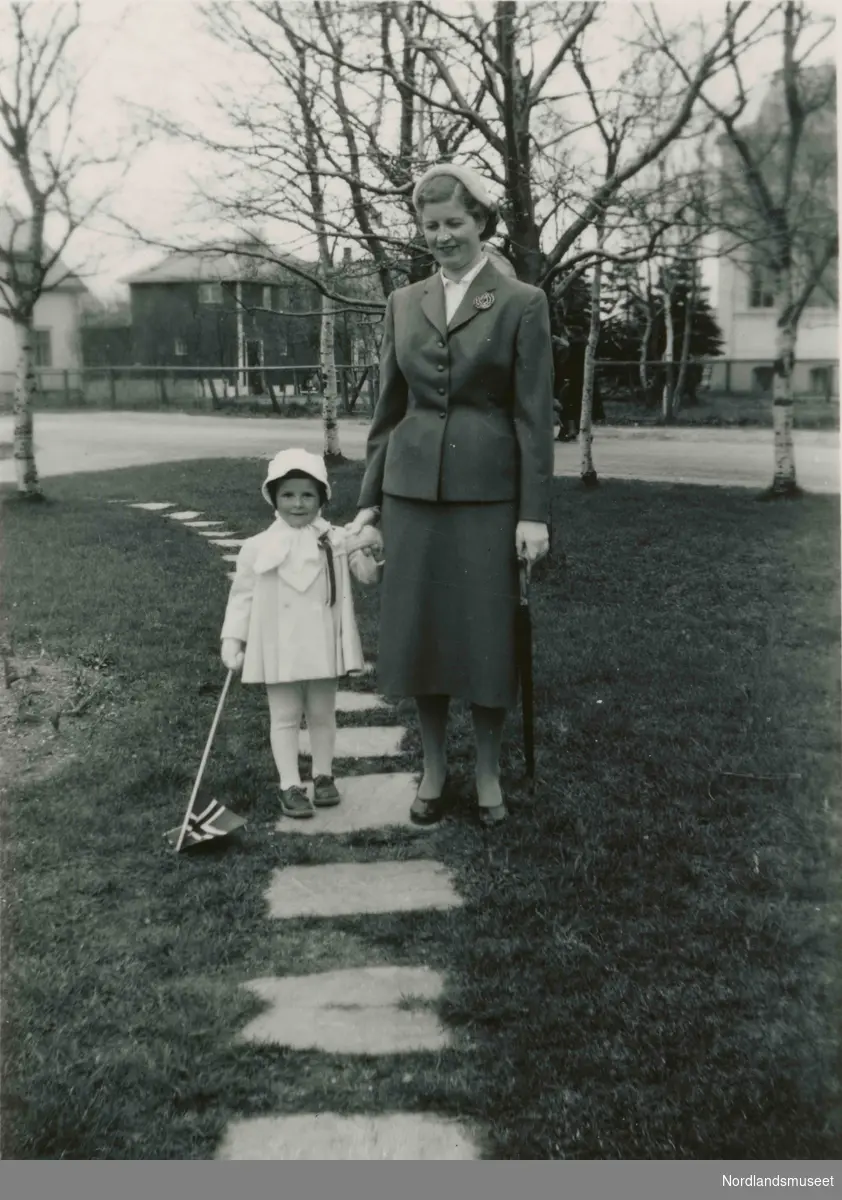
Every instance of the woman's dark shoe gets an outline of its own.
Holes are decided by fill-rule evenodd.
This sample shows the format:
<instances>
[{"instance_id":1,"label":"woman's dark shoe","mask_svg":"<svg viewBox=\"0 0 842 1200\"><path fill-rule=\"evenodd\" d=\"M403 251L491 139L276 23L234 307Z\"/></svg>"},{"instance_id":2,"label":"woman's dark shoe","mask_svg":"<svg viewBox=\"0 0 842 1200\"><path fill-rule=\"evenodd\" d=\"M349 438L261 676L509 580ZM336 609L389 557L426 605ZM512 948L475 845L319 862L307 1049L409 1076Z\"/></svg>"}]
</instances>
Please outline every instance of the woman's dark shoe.
<instances>
[{"instance_id":1,"label":"woman's dark shoe","mask_svg":"<svg viewBox=\"0 0 842 1200\"><path fill-rule=\"evenodd\" d=\"M417 795L411 806L409 815L411 822L417 825L431 825L438 822L443 815L443 802L447 784L446 778L438 797L424 799Z\"/></svg>"},{"instance_id":2,"label":"woman's dark shoe","mask_svg":"<svg viewBox=\"0 0 842 1200\"><path fill-rule=\"evenodd\" d=\"M504 803L494 807L479 807L479 823L485 827L494 827L501 824L507 819L508 812Z\"/></svg>"}]
</instances>

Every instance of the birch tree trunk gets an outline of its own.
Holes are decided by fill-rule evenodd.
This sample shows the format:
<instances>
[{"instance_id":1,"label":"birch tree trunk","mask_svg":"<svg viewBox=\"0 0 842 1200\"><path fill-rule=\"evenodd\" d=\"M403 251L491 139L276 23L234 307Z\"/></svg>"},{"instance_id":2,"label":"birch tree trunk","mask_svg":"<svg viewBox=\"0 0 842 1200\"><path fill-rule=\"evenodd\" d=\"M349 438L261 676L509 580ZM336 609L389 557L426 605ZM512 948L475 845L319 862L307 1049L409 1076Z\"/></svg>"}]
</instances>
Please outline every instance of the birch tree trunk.
<instances>
[{"instance_id":1,"label":"birch tree trunk","mask_svg":"<svg viewBox=\"0 0 842 1200\"><path fill-rule=\"evenodd\" d=\"M799 492L797 487L793 437L793 404L792 381L797 333L797 324L784 313L779 320L776 332L776 357L774 367L773 390L774 473L771 491L774 496L794 496Z\"/></svg>"},{"instance_id":2,"label":"birch tree trunk","mask_svg":"<svg viewBox=\"0 0 842 1200\"><path fill-rule=\"evenodd\" d=\"M654 300L653 293L651 259L647 259L645 266L645 322L639 352L639 375L644 401L647 406L654 401L648 367L649 353L654 320Z\"/></svg>"},{"instance_id":3,"label":"birch tree trunk","mask_svg":"<svg viewBox=\"0 0 842 1200\"><path fill-rule=\"evenodd\" d=\"M648 359L653 322L651 295L647 297L646 316L639 352L639 375L644 401L648 403L650 399L650 382L648 368Z\"/></svg>"},{"instance_id":4,"label":"birch tree trunk","mask_svg":"<svg viewBox=\"0 0 842 1200\"><path fill-rule=\"evenodd\" d=\"M43 495L38 476L34 452L33 425L33 405L37 387L33 364L33 342L32 323L31 318L26 322L15 321L14 326L17 350L15 392L13 412L14 420L13 450L18 494L29 499L42 499Z\"/></svg>"},{"instance_id":5,"label":"birch tree trunk","mask_svg":"<svg viewBox=\"0 0 842 1200\"><path fill-rule=\"evenodd\" d=\"M594 263L591 287L591 310L589 334L585 350L580 428L580 442L581 456L580 477L584 486L592 487L598 485L598 478L593 463L592 447L593 435L593 395L595 371L595 362L601 322L600 308L603 261L601 256L605 243L605 214L602 213L597 224L597 256Z\"/></svg>"},{"instance_id":6,"label":"birch tree trunk","mask_svg":"<svg viewBox=\"0 0 842 1200\"><path fill-rule=\"evenodd\" d=\"M334 301L323 294L320 339L320 367L323 381L322 414L324 433L324 456L327 461L341 459L341 453L338 418L338 392L335 350L335 318L333 313Z\"/></svg>"},{"instance_id":7,"label":"birch tree trunk","mask_svg":"<svg viewBox=\"0 0 842 1200\"><path fill-rule=\"evenodd\" d=\"M672 310L672 289L670 285L666 285L663 290L663 303L665 327L665 347L662 357L665 367L664 379L662 393L662 419L665 424L671 423L673 416L674 375L674 326Z\"/></svg>"},{"instance_id":8,"label":"birch tree trunk","mask_svg":"<svg viewBox=\"0 0 842 1200\"><path fill-rule=\"evenodd\" d=\"M692 284L686 301L682 335L682 346L678 373L672 403L672 409L673 415L677 414L683 402L688 370L691 337L698 289L698 278L696 264L692 262Z\"/></svg>"}]
</instances>

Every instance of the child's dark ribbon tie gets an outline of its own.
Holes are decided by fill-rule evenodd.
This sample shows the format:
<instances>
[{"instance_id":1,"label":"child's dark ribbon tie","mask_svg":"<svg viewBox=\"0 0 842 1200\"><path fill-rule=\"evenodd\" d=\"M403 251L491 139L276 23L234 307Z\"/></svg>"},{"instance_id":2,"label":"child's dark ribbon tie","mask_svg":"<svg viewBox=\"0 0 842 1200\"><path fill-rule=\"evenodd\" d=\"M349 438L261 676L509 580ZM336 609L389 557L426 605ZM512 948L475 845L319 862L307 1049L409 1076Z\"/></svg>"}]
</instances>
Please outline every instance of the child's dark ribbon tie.
<instances>
[{"instance_id":1,"label":"child's dark ribbon tie","mask_svg":"<svg viewBox=\"0 0 842 1200\"><path fill-rule=\"evenodd\" d=\"M318 538L318 543L321 549L325 552L327 563L330 591L330 607L334 607L336 600L336 582L333 551L329 539L329 532L326 532Z\"/></svg>"}]
</instances>

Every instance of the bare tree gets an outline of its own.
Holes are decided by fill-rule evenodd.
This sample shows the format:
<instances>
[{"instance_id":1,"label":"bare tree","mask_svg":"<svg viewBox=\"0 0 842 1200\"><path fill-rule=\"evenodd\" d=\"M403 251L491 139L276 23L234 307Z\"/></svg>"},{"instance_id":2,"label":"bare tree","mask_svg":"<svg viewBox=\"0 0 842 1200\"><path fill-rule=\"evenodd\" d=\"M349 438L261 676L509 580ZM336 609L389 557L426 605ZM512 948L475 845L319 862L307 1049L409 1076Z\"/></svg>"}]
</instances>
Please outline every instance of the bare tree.
<instances>
[{"instance_id":1,"label":"bare tree","mask_svg":"<svg viewBox=\"0 0 842 1200\"><path fill-rule=\"evenodd\" d=\"M686 81L672 65L668 53L676 38L642 25L637 37L649 39L634 52L657 66L648 73L646 95L637 97L638 109L646 109L645 136L631 137L610 178L601 178L588 195L572 187L565 164L570 141L581 127L559 118L560 105L577 85L570 68L572 51L598 19L608 22L598 3L516 5L512 0L499 0L481 10L476 4L432 4L425 1L343 4L319 0L311 7L273 2L246 6L270 22L290 24L312 60L329 61L334 82L331 114L320 143L328 179L346 184L349 195L328 219L333 233L358 240L376 264L385 296L395 283L395 265L412 281L430 262L418 241L409 201L412 178L428 161L453 157L475 162L499 187L506 233L506 252L521 279L542 284L550 273L565 273L572 267L571 253L606 204L686 130L703 84L720 69L727 39L747 3L738 4L695 54L696 66ZM563 228L555 238L548 234L554 222ZM267 35L257 52L264 53L272 38ZM546 61L536 65L539 45ZM738 50L753 36L749 34L736 44ZM596 31L604 41L606 27Z\"/></svg>"},{"instance_id":2,"label":"bare tree","mask_svg":"<svg viewBox=\"0 0 842 1200\"><path fill-rule=\"evenodd\" d=\"M774 473L769 497L798 495L793 439L793 377L799 321L816 288L828 279L838 254L836 172L835 71L832 62L812 66L808 60L832 31L833 21L816 21L807 5L794 0L786 0L773 9L781 18L782 66L772 82L766 105L752 125L740 124L749 103L736 46L736 25L728 37L728 61L737 94L730 107L716 102L702 89L701 98L723 128L723 186L717 221L730 241L730 251L738 255L741 246L750 245L754 268L765 272L774 296L776 319L776 349L773 391L774 439Z\"/></svg>"},{"instance_id":3,"label":"bare tree","mask_svg":"<svg viewBox=\"0 0 842 1200\"><path fill-rule=\"evenodd\" d=\"M410 2L282 4L275 0L251 0L247 5L212 4L221 37L234 40L270 67L271 87L255 82L254 95L239 94L241 142L231 176L238 175L229 210L247 218L279 216L299 225L303 236L360 246L384 299L395 285L422 277L433 265L417 234L410 202L412 180L431 161L455 157L476 164L498 188L505 231L504 251L520 278L547 287L577 277L591 261L641 261L651 249L652 234L640 228L626 237L620 254L607 249L608 225L597 238L588 234L622 205L631 186L677 139L688 135L702 89L734 52L738 57L764 27L765 12L737 37L736 24L750 6L741 1L706 31L667 33L657 24L638 17L623 52L634 64L618 88L616 75L587 90L576 62L592 67L604 54L610 16L596 3L518 5L509 0L489 4ZM293 38L313 82L308 104L314 127L309 142L304 120L291 121L283 65ZM611 118L619 138L607 171L591 172L592 146L579 145L578 156L569 152L582 130L593 132ZM338 276L314 270L312 280L324 296L342 305L351 302ZM242 182L246 158L262 176L262 188ZM317 217L311 204L316 182L323 201ZM566 115L570 98L578 100L581 118ZM315 146L316 157L305 163L306 147Z\"/></svg>"},{"instance_id":4,"label":"bare tree","mask_svg":"<svg viewBox=\"0 0 842 1200\"><path fill-rule=\"evenodd\" d=\"M278 21L285 33L293 58L293 68L286 81L296 99L303 135L303 152L310 206L317 235L320 272L327 282L333 274L333 262L325 221L325 196L320 174L319 139L315 93L318 86L318 64L316 64L316 79L312 75L306 51L279 9ZM322 412L324 435L324 456L329 461L341 461L338 415L338 392L335 345L335 319L332 300L323 293L320 338L320 366L322 378Z\"/></svg>"},{"instance_id":5,"label":"bare tree","mask_svg":"<svg viewBox=\"0 0 842 1200\"><path fill-rule=\"evenodd\" d=\"M562 69L578 47L581 60L585 36L592 28L603 39L606 31L595 26L598 19L607 20L598 4L518 5L511 0L497 0L488 20L473 5L465 16L451 16L451 6L418 5L436 20L424 39L414 43L435 69L448 97L440 106L461 119L484 141L483 152L478 156L487 170L502 183L510 255L520 278L533 283L543 282L548 272L569 270L571 249L626 184L657 158L687 128L703 85L721 68L725 46L732 44L739 50L752 33L738 43L733 33L736 20L750 5L738 4L698 54L695 68L679 77L669 62L674 39L658 28L636 52L660 64L660 72L651 72L649 93L635 98L639 110L643 99L648 110L645 138L629 139L623 156L618 156L611 175L598 180L590 194L577 201L574 213L552 245L545 244L549 215L537 215L545 197L538 181L538 162L554 168L551 175L558 175L558 146L569 145L572 131L567 126L553 132L546 118L556 110L559 88L565 91ZM482 73L482 104L472 103L459 79L461 74ZM536 45L550 42L549 61L540 71L535 62ZM399 4L390 5L395 18L409 37ZM459 44L464 49L460 59L455 52Z\"/></svg>"},{"instance_id":6,"label":"bare tree","mask_svg":"<svg viewBox=\"0 0 842 1200\"><path fill-rule=\"evenodd\" d=\"M671 197L683 187L678 171L668 179L667 164L668 145L657 160L657 185L644 195L630 193L629 187L612 189L606 186L620 176L619 164L632 139L658 123L659 115L646 91L647 76L651 71L651 58L648 48L638 52L607 88L598 89L586 57L586 37L571 47L572 64L581 82L602 147L603 159L601 181L586 180L582 195L585 208L592 213L595 236L591 276L590 325L585 355L580 424L581 480L588 487L598 483L592 454L595 363L602 322L602 288L605 260L613 259L622 273L631 261L650 263L666 234L683 220L683 201L675 204ZM622 235L627 252L609 256L606 245L615 231ZM601 205L594 210L593 194L602 195ZM662 279L670 277L663 270ZM672 332L668 325L668 342ZM645 173L642 166L636 174Z\"/></svg>"},{"instance_id":7,"label":"bare tree","mask_svg":"<svg viewBox=\"0 0 842 1200\"><path fill-rule=\"evenodd\" d=\"M96 169L115 162L114 158L85 150L76 136L75 123L81 82L72 69L69 51L81 25L80 0L46 7L26 0L15 0L9 5L7 31L0 39L0 149L9 162L21 201L20 208L7 200L0 214L4 218L0 257L0 314L13 322L17 348L14 412L14 453L18 493L34 500L43 496L35 461L33 441L33 401L37 386L33 363L33 314L40 296L64 283L68 276L61 257L74 234L101 206L110 188L88 189L81 186L85 175L96 175ZM45 225L50 220L60 231L49 246L45 238Z\"/></svg>"}]
</instances>

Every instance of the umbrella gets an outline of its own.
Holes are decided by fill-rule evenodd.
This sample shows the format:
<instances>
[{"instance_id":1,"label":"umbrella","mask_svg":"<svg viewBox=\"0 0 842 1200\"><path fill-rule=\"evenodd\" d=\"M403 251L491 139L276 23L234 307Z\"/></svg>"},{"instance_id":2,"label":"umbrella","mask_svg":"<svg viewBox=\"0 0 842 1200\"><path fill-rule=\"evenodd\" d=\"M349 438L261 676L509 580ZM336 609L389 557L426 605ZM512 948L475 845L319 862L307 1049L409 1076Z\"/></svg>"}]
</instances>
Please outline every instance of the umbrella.
<instances>
[{"instance_id":1,"label":"umbrella","mask_svg":"<svg viewBox=\"0 0 842 1200\"><path fill-rule=\"evenodd\" d=\"M167 831L165 838L176 851L228 835L245 824L244 819L213 800L198 812L194 812L194 806L221 714L233 676L233 671L229 670L219 701L183 822L181 826Z\"/></svg>"},{"instance_id":2,"label":"umbrella","mask_svg":"<svg viewBox=\"0 0 842 1200\"><path fill-rule=\"evenodd\" d=\"M519 559L519 572L520 595L516 618L516 653L521 690L524 748L527 775L530 781L530 789L534 794L535 780L533 692L533 656L531 615L529 605L529 566L527 560Z\"/></svg>"}]
</instances>

